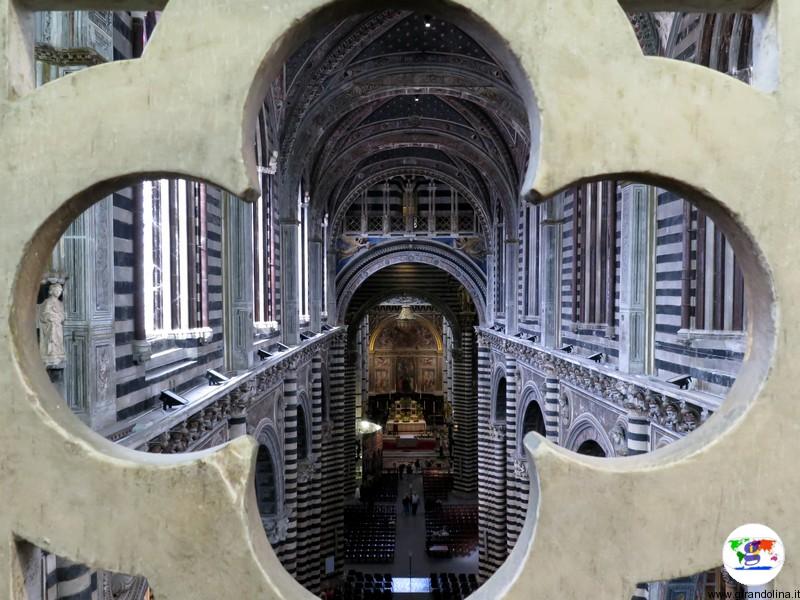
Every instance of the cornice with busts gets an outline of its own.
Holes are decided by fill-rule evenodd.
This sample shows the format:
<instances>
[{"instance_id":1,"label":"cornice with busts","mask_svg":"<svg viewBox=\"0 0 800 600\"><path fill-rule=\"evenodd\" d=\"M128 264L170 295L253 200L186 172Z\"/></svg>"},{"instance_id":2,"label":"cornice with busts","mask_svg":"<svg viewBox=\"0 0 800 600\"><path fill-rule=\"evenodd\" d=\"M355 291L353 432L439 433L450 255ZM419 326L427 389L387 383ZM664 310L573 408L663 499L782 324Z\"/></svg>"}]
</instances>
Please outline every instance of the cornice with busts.
<instances>
[{"instance_id":1,"label":"cornice with busts","mask_svg":"<svg viewBox=\"0 0 800 600\"><path fill-rule=\"evenodd\" d=\"M532 342L513 339L497 332L476 327L478 344L498 352L515 356L518 362L542 374L599 402L611 404L623 409L631 416L645 419L679 435L684 435L696 429L717 409L719 401L695 392L688 393L679 389L657 388L645 378L603 368L589 360L536 346Z\"/></svg>"},{"instance_id":2,"label":"cornice with busts","mask_svg":"<svg viewBox=\"0 0 800 600\"><path fill-rule=\"evenodd\" d=\"M346 329L340 328L322 334L287 352L256 367L247 373L236 378L223 389L224 393L210 401L197 403L165 414L161 422L156 424L140 439L133 435L134 427L127 430L130 435L114 441L150 452L171 454L190 451L202 447L214 435L226 427L230 418L244 415L251 405L284 381L287 372L309 362L316 354L326 351L335 343L343 344L346 338ZM169 418L178 415L179 419Z\"/></svg>"}]
</instances>

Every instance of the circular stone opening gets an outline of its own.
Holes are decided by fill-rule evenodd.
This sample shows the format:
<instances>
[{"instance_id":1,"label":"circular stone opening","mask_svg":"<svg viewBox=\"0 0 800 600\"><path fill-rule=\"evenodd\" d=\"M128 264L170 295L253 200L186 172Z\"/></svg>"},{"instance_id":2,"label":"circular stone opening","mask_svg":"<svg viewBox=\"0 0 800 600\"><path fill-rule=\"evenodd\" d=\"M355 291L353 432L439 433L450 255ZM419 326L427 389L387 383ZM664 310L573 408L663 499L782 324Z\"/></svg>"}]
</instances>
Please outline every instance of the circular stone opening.
<instances>
[{"instance_id":1,"label":"circular stone opening","mask_svg":"<svg viewBox=\"0 0 800 600\"><path fill-rule=\"evenodd\" d=\"M536 164L536 115L529 86L517 84L521 70L497 36L465 14L383 10L326 18L290 56L258 105L254 149L261 197L249 205L209 184L154 173L148 180L117 180L87 191L49 221L32 247L52 251L48 267L21 271L16 288L27 304L15 313L25 332L25 361L40 361L68 406L87 426L114 443L151 453L176 454L211 448L246 434L259 441L253 485L263 527L282 565L309 591L358 595L415 592L469 596L500 567L522 535L531 481L522 439L530 432L584 456L617 457L647 453L680 440L702 425L708 440L740 414L766 369L772 348L771 285L753 241L720 205L671 181L636 182L636 175L580 183L534 205L517 201ZM33 251L24 266L48 262ZM728 391L742 401L721 403Z\"/></svg>"}]
</instances>

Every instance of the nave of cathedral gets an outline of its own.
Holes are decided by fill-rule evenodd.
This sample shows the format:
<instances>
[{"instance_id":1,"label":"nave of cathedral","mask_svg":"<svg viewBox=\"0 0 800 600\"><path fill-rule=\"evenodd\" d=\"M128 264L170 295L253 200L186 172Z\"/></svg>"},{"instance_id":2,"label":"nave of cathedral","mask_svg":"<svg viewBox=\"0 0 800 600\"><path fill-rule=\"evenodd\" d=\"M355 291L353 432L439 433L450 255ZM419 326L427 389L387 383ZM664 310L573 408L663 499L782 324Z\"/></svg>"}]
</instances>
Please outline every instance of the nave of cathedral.
<instances>
[{"instance_id":1,"label":"nave of cathedral","mask_svg":"<svg viewBox=\"0 0 800 600\"><path fill-rule=\"evenodd\" d=\"M462 13L438 15L395 9L349 15L312 29L265 88L251 140L261 196L249 202L207 182L160 172L119 188L70 220L40 280L36 329L44 370L78 420L107 441L144 453L169 455L209 450L250 435L258 444L253 485L263 532L283 566L309 594L331 600L461 600L479 589L507 559L524 533L534 475L524 440L540 439L588 457L619 459L658 450L692 433L720 408L746 356L749 317L743 272L729 224L677 191L628 178L581 181L549 198L522 197L521 189L537 166L532 158L537 117L518 63L495 33ZM161 35L162 12L116 11L35 12L35 82L42 87L105 63L140 59ZM692 62L749 83L752 72L753 19L747 14L641 13L627 15L643 54ZM154 600L160 591L145 573L121 574L74 562L54 549L24 544L27 597L33 600ZM642 582L620 599L691 600L741 588L718 568L668 581Z\"/></svg>"}]
</instances>

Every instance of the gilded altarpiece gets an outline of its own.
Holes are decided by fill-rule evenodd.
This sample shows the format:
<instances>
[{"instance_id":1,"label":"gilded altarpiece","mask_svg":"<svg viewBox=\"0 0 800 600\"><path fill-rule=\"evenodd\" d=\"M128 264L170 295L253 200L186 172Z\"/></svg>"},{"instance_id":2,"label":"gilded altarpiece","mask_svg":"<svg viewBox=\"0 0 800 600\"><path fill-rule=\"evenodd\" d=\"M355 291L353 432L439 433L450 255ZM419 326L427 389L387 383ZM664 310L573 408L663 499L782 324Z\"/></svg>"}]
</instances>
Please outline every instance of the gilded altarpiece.
<instances>
[{"instance_id":1,"label":"gilded altarpiece","mask_svg":"<svg viewBox=\"0 0 800 600\"><path fill-rule=\"evenodd\" d=\"M370 337L369 370L370 376L370 393L375 394L399 393L420 394L439 394L442 390L443 355L441 337L441 324L424 316L418 316L407 323L391 315L379 321L374 327Z\"/></svg>"}]
</instances>

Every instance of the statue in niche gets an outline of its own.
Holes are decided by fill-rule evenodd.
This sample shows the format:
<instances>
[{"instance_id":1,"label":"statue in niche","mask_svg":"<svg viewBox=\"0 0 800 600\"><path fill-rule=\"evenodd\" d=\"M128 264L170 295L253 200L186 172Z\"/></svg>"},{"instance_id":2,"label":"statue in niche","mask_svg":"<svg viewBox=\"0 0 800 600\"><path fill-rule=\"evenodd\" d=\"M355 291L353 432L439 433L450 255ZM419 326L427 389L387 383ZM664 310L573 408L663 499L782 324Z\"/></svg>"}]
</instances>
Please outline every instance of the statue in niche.
<instances>
[{"instance_id":1,"label":"statue in niche","mask_svg":"<svg viewBox=\"0 0 800 600\"><path fill-rule=\"evenodd\" d=\"M63 325L66 318L63 304L60 299L64 287L58 282L49 284L48 297L38 307L37 325L39 330L39 337L40 353L46 368L63 368L66 358L63 333Z\"/></svg>"},{"instance_id":2,"label":"statue in niche","mask_svg":"<svg viewBox=\"0 0 800 600\"><path fill-rule=\"evenodd\" d=\"M562 394L559 400L560 410L560 415L563 428L566 429L568 428L571 422L571 413L570 402L569 398L566 394Z\"/></svg>"}]
</instances>

